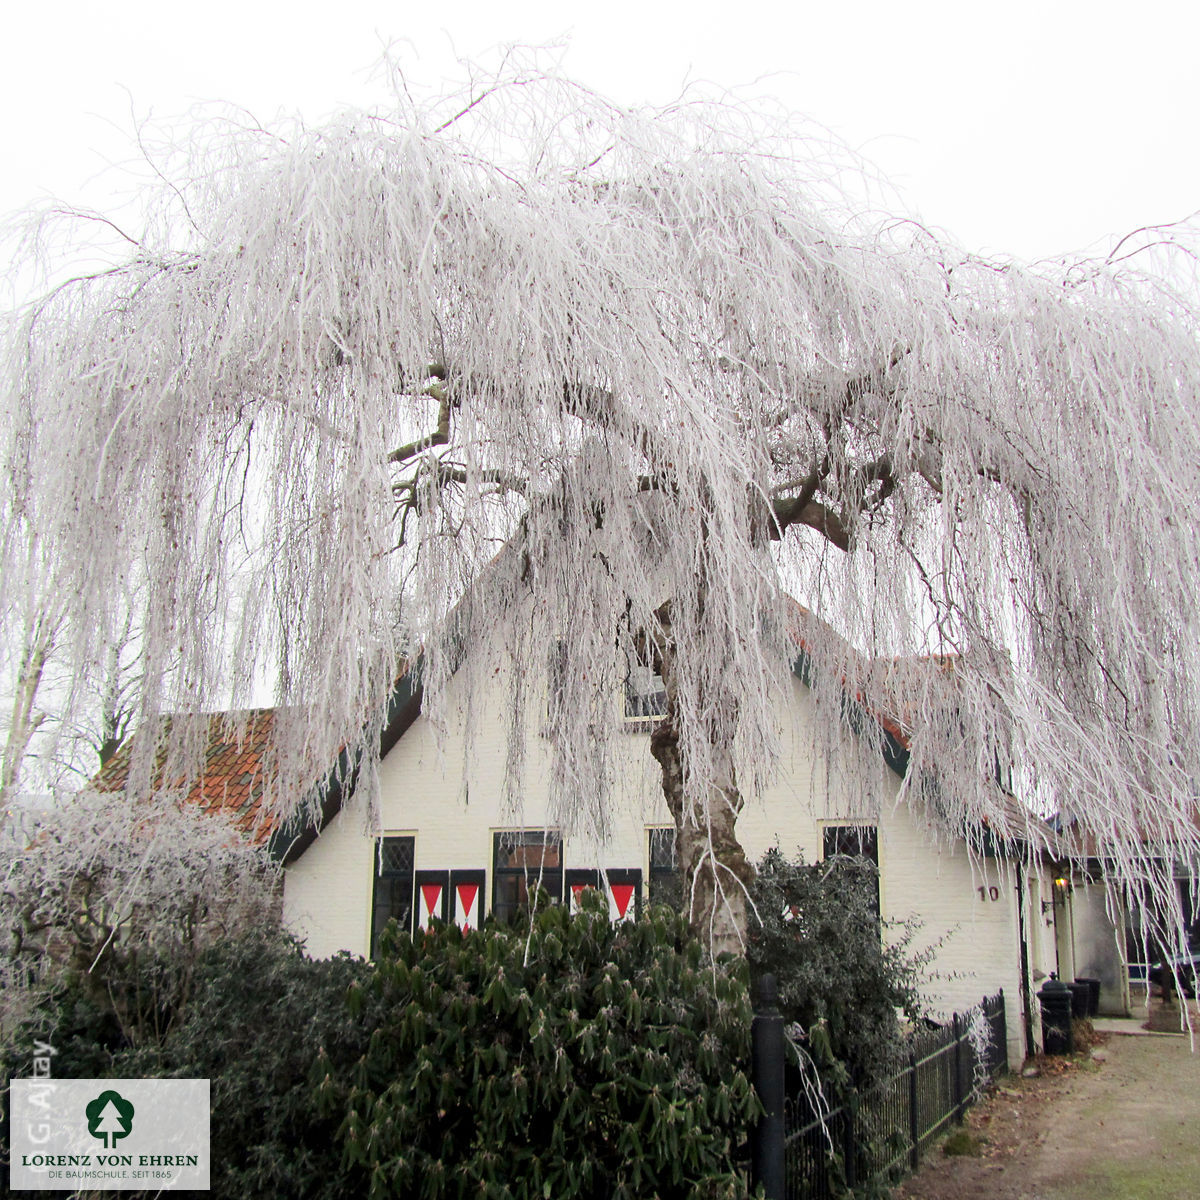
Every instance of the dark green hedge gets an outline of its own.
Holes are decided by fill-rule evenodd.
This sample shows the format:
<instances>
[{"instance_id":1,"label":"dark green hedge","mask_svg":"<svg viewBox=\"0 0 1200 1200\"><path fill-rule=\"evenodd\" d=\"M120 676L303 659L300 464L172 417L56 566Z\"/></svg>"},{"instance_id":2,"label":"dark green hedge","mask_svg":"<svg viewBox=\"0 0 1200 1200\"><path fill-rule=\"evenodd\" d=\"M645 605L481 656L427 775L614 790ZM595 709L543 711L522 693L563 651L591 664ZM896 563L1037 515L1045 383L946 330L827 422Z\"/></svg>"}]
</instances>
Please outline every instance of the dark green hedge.
<instances>
[{"instance_id":1,"label":"dark green hedge","mask_svg":"<svg viewBox=\"0 0 1200 1200\"><path fill-rule=\"evenodd\" d=\"M414 1196L641 1198L744 1195L745 1184L733 1161L757 1106L742 1065L748 1059L750 1014L744 962L711 964L679 915L660 907L635 923L611 925L603 898L585 895L584 911L572 918L560 907L544 908L529 925L462 934L450 926L425 936L395 935L356 1003L372 1002L385 1013L364 1060L349 1075L324 1053L320 1089L330 1113L346 1112L341 1134L349 1163L370 1173L371 1197Z\"/></svg>"},{"instance_id":2,"label":"dark green hedge","mask_svg":"<svg viewBox=\"0 0 1200 1200\"><path fill-rule=\"evenodd\" d=\"M363 1196L596 1197L742 1196L746 1187L734 1161L756 1107L742 1064L748 1060L749 1012L744 963L712 966L674 912L653 909L642 921L613 927L598 896L576 918L557 907L541 912L531 924L464 934L449 926L413 938L391 932L389 949L375 966L346 956L314 962L284 937L255 937L210 948L189 964L115 958L103 980L67 977L5 1049L4 1074L26 1074L33 1037L51 1035L59 1077L200 1077L212 1080L212 1197L329 1200Z\"/></svg>"},{"instance_id":3,"label":"dark green hedge","mask_svg":"<svg viewBox=\"0 0 1200 1200\"><path fill-rule=\"evenodd\" d=\"M5 1074L24 1075L34 1035L54 1044L53 1072L60 1077L166 1077L211 1079L212 1178L210 1197L288 1197L297 1200L349 1200L365 1193L365 1177L344 1166L336 1134L339 1121L319 1113L310 1080L313 1063L322 1047L340 1061L353 1062L365 1052L375 1020L367 1009L353 1017L345 1000L350 987L368 974L368 965L347 956L321 961L307 959L296 944L283 937L256 936L210 948L182 970L178 964L143 958L113 960L102 988L73 976L66 978L5 1051Z\"/></svg>"}]
</instances>

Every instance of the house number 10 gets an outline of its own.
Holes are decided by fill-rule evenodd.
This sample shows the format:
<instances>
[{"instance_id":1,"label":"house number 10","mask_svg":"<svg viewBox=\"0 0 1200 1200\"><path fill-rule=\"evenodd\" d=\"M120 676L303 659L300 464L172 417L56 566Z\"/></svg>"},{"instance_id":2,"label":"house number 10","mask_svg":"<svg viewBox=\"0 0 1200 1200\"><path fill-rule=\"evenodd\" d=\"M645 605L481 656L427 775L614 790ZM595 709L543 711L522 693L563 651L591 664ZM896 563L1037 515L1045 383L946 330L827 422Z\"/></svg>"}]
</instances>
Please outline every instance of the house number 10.
<instances>
[{"instance_id":1,"label":"house number 10","mask_svg":"<svg viewBox=\"0 0 1200 1200\"><path fill-rule=\"evenodd\" d=\"M978 891L981 901L998 901L1000 897L1000 892L998 886L992 886L988 887L980 886L976 890Z\"/></svg>"}]
</instances>

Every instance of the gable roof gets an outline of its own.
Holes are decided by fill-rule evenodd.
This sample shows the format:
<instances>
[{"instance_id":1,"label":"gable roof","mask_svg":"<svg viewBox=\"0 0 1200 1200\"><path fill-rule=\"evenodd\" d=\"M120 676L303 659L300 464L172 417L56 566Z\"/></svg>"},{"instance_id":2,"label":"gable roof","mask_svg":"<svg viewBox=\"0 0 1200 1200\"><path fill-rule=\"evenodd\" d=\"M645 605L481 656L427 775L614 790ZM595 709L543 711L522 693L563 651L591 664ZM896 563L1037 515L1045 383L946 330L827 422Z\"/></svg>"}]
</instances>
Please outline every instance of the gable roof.
<instances>
[{"instance_id":1,"label":"gable roof","mask_svg":"<svg viewBox=\"0 0 1200 1200\"><path fill-rule=\"evenodd\" d=\"M300 856L339 810L355 784L357 764L348 748L343 747L326 777L317 784L321 798L319 819L314 822L299 816L283 822L267 802L271 781L271 759L279 710L273 707L240 711L204 713L192 717L166 716L158 726L160 747L171 724L183 720L202 722L206 748L202 770L180 802L199 806L203 812L223 814L236 830L285 866ZM420 714L421 690L416 667L405 664L390 694L380 745L380 756L386 755ZM89 785L100 793L120 793L127 785L139 732L126 739ZM157 790L172 785L163 776L164 758L159 749L150 785Z\"/></svg>"},{"instance_id":2,"label":"gable roof","mask_svg":"<svg viewBox=\"0 0 1200 1200\"><path fill-rule=\"evenodd\" d=\"M357 778L357 760L348 747L343 746L334 765L318 786L321 797L319 818L315 821L307 820L303 813L298 813L285 823L276 821L271 833L268 848L271 856L285 866L301 856L340 810L347 797L352 794ZM410 663L405 663L389 695L379 749L380 758L385 757L420 715L423 691L420 680L420 658Z\"/></svg>"},{"instance_id":3,"label":"gable roof","mask_svg":"<svg viewBox=\"0 0 1200 1200\"><path fill-rule=\"evenodd\" d=\"M1005 856L1032 839L1058 852L1061 846L1057 829L1027 808L998 778L994 781L996 805L994 815L982 818L981 845L986 857ZM870 731L878 741L886 764L901 780L907 775L911 761L911 735L904 720L888 712L877 699L867 697L862 690L852 692L850 681L842 675L843 715L852 731L861 735ZM862 657L833 627L798 602L792 601L792 630L799 652L793 664L793 673L807 686L812 687L814 669L811 630L819 628L821 636L840 643L847 658ZM881 667L885 675L898 668L935 670L951 687L958 659L955 655L936 654L915 658L880 660L869 665ZM881 694L889 689L881 685Z\"/></svg>"},{"instance_id":4,"label":"gable roof","mask_svg":"<svg viewBox=\"0 0 1200 1200\"><path fill-rule=\"evenodd\" d=\"M205 713L189 719L207 723L204 768L181 801L226 816L236 829L257 845L265 845L273 858L284 865L294 862L308 849L354 791L358 766L345 746L325 778L317 785L321 795L319 819L310 822L302 813L283 823L263 800L270 782L269 763L278 709L263 708L234 712ZM400 673L391 693L380 743L380 757L386 756L420 715L422 695L419 658ZM849 718L856 732L863 732L867 720L878 721L884 733L883 752L887 765L902 778L909 758L907 734L896 721L871 713L856 701ZM91 783L94 790L107 793L121 792L128 782L135 741L139 733L127 739ZM811 658L803 640L792 671L807 687L811 681ZM164 787L161 751L151 786ZM164 717L163 722L179 721L179 717Z\"/></svg>"},{"instance_id":5,"label":"gable roof","mask_svg":"<svg viewBox=\"0 0 1200 1200\"><path fill-rule=\"evenodd\" d=\"M877 704L871 703L861 692L851 693L848 680L842 676L844 714L850 727L855 733L863 734L871 723L877 726L882 735L882 750L885 761L891 770L901 778L906 774L910 759L910 736L900 722ZM835 632L833 627L797 601L791 601L792 634L797 648L797 655L792 664L792 673L807 687L813 687L814 669L813 647L810 629L818 626L824 635L842 644L848 656L856 654L847 641Z\"/></svg>"}]
</instances>

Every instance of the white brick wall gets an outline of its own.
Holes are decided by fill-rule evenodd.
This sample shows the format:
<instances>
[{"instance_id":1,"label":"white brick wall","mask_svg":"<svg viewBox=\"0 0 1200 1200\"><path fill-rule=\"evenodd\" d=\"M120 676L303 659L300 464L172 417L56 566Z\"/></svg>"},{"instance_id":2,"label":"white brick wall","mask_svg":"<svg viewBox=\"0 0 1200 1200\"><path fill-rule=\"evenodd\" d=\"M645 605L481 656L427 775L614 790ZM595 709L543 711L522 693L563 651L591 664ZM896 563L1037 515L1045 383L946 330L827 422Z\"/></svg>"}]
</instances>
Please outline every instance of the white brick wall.
<instances>
[{"instance_id":1,"label":"white brick wall","mask_svg":"<svg viewBox=\"0 0 1200 1200\"><path fill-rule=\"evenodd\" d=\"M330 956L342 949L364 955L368 950L374 843L362 826L361 813L352 809L338 814L304 855L286 869L283 912L285 925L304 941L310 953L318 957Z\"/></svg>"},{"instance_id":2,"label":"white brick wall","mask_svg":"<svg viewBox=\"0 0 1200 1200\"><path fill-rule=\"evenodd\" d=\"M1124 949L1125 916L1123 907L1117 902L1115 923L1108 910L1108 896L1104 882L1077 883L1073 908L1075 941L1078 972L1081 976L1101 979L1100 1010L1107 1015L1130 1016L1133 1000Z\"/></svg>"}]
</instances>

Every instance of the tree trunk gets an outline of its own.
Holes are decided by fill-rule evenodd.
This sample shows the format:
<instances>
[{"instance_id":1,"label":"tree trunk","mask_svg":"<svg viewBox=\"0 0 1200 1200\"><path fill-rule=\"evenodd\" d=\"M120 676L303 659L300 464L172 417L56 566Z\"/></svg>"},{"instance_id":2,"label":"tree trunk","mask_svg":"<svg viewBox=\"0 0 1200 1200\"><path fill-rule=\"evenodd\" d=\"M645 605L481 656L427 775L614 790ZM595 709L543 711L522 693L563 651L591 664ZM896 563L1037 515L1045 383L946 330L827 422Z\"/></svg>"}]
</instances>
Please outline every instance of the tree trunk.
<instances>
[{"instance_id":1,"label":"tree trunk","mask_svg":"<svg viewBox=\"0 0 1200 1200\"><path fill-rule=\"evenodd\" d=\"M7 737L0 753L0 811L18 790L22 764L32 738L45 719L45 714L34 711L37 695L41 685L47 659L53 646L58 624L42 612L38 612L28 630L18 667Z\"/></svg>"},{"instance_id":2,"label":"tree trunk","mask_svg":"<svg viewBox=\"0 0 1200 1200\"><path fill-rule=\"evenodd\" d=\"M712 759L716 767L711 778L694 787L689 785L680 748L678 709L674 671L674 649L668 605L659 611L659 633L653 640L654 659L667 694L666 714L651 734L650 749L661 768L664 797L675 824L677 864L682 877L684 902L692 927L715 955L725 952L744 954L748 915L747 890L755 875L736 836L735 823L743 805L729 744L712 745Z\"/></svg>"},{"instance_id":3,"label":"tree trunk","mask_svg":"<svg viewBox=\"0 0 1200 1200\"><path fill-rule=\"evenodd\" d=\"M711 948L712 953L744 953L748 911L746 891L754 876L736 835L735 822L743 803L731 767L724 778L707 783L707 811L687 794L675 715L669 703L667 715L651 734L651 752L662 768L664 795L676 826L677 861L682 876L685 905L693 928Z\"/></svg>"}]
</instances>

